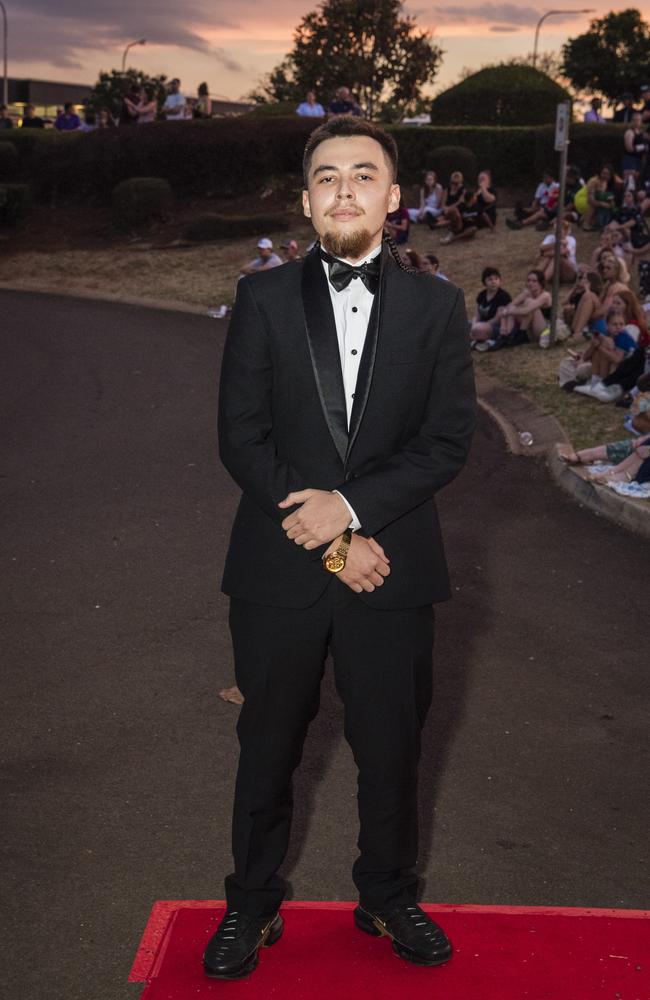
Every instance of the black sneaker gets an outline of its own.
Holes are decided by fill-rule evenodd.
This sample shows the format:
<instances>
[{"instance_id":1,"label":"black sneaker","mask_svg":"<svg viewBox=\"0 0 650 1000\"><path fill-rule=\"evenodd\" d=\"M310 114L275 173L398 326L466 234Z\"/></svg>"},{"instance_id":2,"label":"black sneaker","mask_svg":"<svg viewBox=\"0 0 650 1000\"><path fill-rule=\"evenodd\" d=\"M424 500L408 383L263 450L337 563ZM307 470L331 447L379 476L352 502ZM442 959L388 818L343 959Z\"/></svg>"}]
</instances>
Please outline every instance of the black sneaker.
<instances>
[{"instance_id":1,"label":"black sneaker","mask_svg":"<svg viewBox=\"0 0 650 1000\"><path fill-rule=\"evenodd\" d=\"M251 973L257 967L259 947L270 946L279 939L283 931L283 921L278 913L271 917L254 917L235 911L227 911L216 932L208 943L203 958L205 975L220 979L238 979Z\"/></svg>"},{"instance_id":2,"label":"black sneaker","mask_svg":"<svg viewBox=\"0 0 650 1000\"><path fill-rule=\"evenodd\" d=\"M505 221L508 228L512 230L521 230L523 227L523 223L518 219L505 218Z\"/></svg>"},{"instance_id":3,"label":"black sneaker","mask_svg":"<svg viewBox=\"0 0 650 1000\"><path fill-rule=\"evenodd\" d=\"M394 952L400 957L415 964L429 966L439 965L450 959L452 954L452 945L442 929L418 906L405 904L385 910L369 911L358 905L354 911L354 920L357 927L367 933L375 936L384 935L392 939Z\"/></svg>"}]
</instances>

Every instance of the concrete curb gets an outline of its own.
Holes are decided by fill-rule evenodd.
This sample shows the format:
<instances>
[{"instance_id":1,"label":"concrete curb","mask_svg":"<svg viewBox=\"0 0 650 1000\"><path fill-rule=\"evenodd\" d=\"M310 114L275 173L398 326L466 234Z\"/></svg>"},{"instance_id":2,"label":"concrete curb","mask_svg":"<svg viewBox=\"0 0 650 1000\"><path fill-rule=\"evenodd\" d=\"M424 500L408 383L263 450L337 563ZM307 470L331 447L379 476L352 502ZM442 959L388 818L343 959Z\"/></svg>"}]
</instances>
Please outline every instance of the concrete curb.
<instances>
[{"instance_id":1,"label":"concrete curb","mask_svg":"<svg viewBox=\"0 0 650 1000\"><path fill-rule=\"evenodd\" d=\"M623 497L608 488L588 481L580 467L569 467L558 458L558 445L567 443L569 439L564 429L555 418L539 410L535 404L515 391L501 384L497 380L478 371L476 380L479 403L497 423L503 432L509 450L518 455L537 457L544 456L551 476L559 486L581 505L635 533L650 539L650 502ZM520 434L528 432L533 437L533 443L529 445L521 443Z\"/></svg>"},{"instance_id":2,"label":"concrete curb","mask_svg":"<svg viewBox=\"0 0 650 1000\"><path fill-rule=\"evenodd\" d=\"M650 502L622 497L605 487L589 482L577 471L561 462L557 454L557 444L569 442L567 433L555 418L543 412L530 400L477 369L475 373L479 405L497 422L503 434L508 448L513 454L530 457L546 457L549 472L558 485L580 503L595 512L642 536L650 538ZM22 291L125 304L147 308L207 315L207 307L174 300L160 300L142 297L128 297L113 293L88 290L66 290L54 285L25 281L8 282L0 281L0 290ZM521 438L523 434L530 435L532 442L527 445Z\"/></svg>"}]
</instances>

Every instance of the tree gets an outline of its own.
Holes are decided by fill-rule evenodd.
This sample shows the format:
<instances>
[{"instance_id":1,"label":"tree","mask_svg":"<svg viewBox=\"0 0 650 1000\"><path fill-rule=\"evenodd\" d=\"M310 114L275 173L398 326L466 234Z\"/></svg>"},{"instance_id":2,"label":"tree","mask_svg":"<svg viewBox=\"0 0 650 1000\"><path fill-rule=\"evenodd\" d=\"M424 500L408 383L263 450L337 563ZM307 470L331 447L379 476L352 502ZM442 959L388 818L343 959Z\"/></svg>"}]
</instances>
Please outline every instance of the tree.
<instances>
[{"instance_id":1,"label":"tree","mask_svg":"<svg viewBox=\"0 0 650 1000\"><path fill-rule=\"evenodd\" d=\"M602 18L591 20L589 31L569 40L563 47L563 73L577 89L602 93L612 101L619 99L622 93L629 90L633 91L647 79L650 60L650 25L642 19L640 12L634 8L618 12L611 12Z\"/></svg>"},{"instance_id":2,"label":"tree","mask_svg":"<svg viewBox=\"0 0 650 1000\"><path fill-rule=\"evenodd\" d=\"M115 118L119 117L123 96L131 90L145 87L155 97L160 108L166 96L166 83L167 77L163 75L152 77L139 70L129 68L123 73L114 69L109 72L100 72L98 80L93 87L90 95L86 102L89 107L96 111L107 108Z\"/></svg>"},{"instance_id":3,"label":"tree","mask_svg":"<svg viewBox=\"0 0 650 1000\"><path fill-rule=\"evenodd\" d=\"M433 82L442 60L443 50L433 42L431 32L417 28L413 17L404 14L402 0L324 0L318 8L304 16L295 30L293 49L261 85L256 98L264 100L302 100L307 90L315 89L322 103L328 103L339 86L348 86L356 95L370 118L375 117L383 106L390 106L396 118L401 116L419 99L423 85Z\"/></svg>"}]
</instances>

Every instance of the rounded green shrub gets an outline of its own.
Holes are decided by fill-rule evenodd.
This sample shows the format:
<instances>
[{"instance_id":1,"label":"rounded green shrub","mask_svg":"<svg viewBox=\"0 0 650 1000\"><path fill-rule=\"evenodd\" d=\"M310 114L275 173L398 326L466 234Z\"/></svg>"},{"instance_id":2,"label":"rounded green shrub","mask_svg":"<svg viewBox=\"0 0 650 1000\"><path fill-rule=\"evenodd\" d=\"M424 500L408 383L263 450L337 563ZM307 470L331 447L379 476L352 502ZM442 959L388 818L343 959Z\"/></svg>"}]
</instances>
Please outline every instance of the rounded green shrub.
<instances>
[{"instance_id":1,"label":"rounded green shrub","mask_svg":"<svg viewBox=\"0 0 650 1000\"><path fill-rule=\"evenodd\" d=\"M503 126L539 125L555 122L557 104L570 98L568 93L544 73L530 66L504 64L481 70L440 94L433 101L431 107L431 120L433 125L480 125Z\"/></svg>"},{"instance_id":2,"label":"rounded green shrub","mask_svg":"<svg viewBox=\"0 0 650 1000\"><path fill-rule=\"evenodd\" d=\"M0 144L0 181L8 180L12 180L18 175L20 166L20 160L15 145L10 141L2 141Z\"/></svg>"},{"instance_id":3,"label":"rounded green shrub","mask_svg":"<svg viewBox=\"0 0 650 1000\"><path fill-rule=\"evenodd\" d=\"M115 218L119 225L133 227L155 218L164 218L171 208L172 200L172 190L168 181L162 178L152 177L133 177L120 183L112 191L112 203Z\"/></svg>"}]
</instances>

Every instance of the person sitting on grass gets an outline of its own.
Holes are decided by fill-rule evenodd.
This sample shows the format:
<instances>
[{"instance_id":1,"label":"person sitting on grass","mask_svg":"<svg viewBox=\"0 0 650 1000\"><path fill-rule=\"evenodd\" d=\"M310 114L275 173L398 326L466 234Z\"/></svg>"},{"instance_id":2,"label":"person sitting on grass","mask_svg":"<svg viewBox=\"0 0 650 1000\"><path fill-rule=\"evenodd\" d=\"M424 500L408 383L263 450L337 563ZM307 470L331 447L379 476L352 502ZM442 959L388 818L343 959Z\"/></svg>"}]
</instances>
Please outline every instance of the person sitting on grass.
<instances>
[{"instance_id":1,"label":"person sitting on grass","mask_svg":"<svg viewBox=\"0 0 650 1000\"><path fill-rule=\"evenodd\" d=\"M499 309L500 315L496 337L483 342L488 345L481 350L492 350L537 340L541 346L548 346L550 333L549 326L551 311L551 295L545 288L545 277L539 270L533 269L527 274L524 290L508 304Z\"/></svg>"},{"instance_id":2,"label":"person sitting on grass","mask_svg":"<svg viewBox=\"0 0 650 1000\"><path fill-rule=\"evenodd\" d=\"M491 171L486 169L481 171L478 175L476 201L479 210L478 219L478 228L493 231L495 230L497 217L497 193L495 188L493 187Z\"/></svg>"},{"instance_id":3,"label":"person sitting on grass","mask_svg":"<svg viewBox=\"0 0 650 1000\"><path fill-rule=\"evenodd\" d=\"M591 333L588 346L582 353L569 350L568 357L562 360L559 367L558 378L560 387L567 391L573 391L586 395L591 395L603 402L612 402L610 395L601 399L597 388L599 383L613 372L624 358L636 349L636 343L626 329L626 320L624 312L617 308L610 308L606 317L606 334L595 331Z\"/></svg>"},{"instance_id":4,"label":"person sitting on grass","mask_svg":"<svg viewBox=\"0 0 650 1000\"><path fill-rule=\"evenodd\" d=\"M454 206L445 210L445 214L450 230L441 240L441 244L446 245L457 239L466 239L473 238L478 230L479 207L477 201L477 192L470 188L465 188L461 197Z\"/></svg>"},{"instance_id":5,"label":"person sitting on grass","mask_svg":"<svg viewBox=\"0 0 650 1000\"><path fill-rule=\"evenodd\" d=\"M502 279L499 270L495 267L485 267L480 278L484 288L477 294L475 311L471 322L470 333L470 347L482 351L489 349L486 341L495 340L498 335L499 324L503 308L511 302L512 298L508 292L502 288Z\"/></svg>"},{"instance_id":6,"label":"person sitting on grass","mask_svg":"<svg viewBox=\"0 0 650 1000\"><path fill-rule=\"evenodd\" d=\"M408 209L405 206L403 197L400 197L399 207L393 212L388 213L385 225L386 229L396 245L402 245L408 242L409 237L410 221Z\"/></svg>"},{"instance_id":7,"label":"person sitting on grass","mask_svg":"<svg viewBox=\"0 0 650 1000\"><path fill-rule=\"evenodd\" d=\"M571 328L573 334L578 334L584 331L606 333L605 316L612 304L612 298L618 292L627 290L627 283L620 279L627 274L624 263L610 252L601 254L595 278L590 271L586 281L579 276L577 283L579 287L579 296L574 307L571 306L571 295L564 313L564 319Z\"/></svg>"},{"instance_id":8,"label":"person sitting on grass","mask_svg":"<svg viewBox=\"0 0 650 1000\"><path fill-rule=\"evenodd\" d=\"M602 229L611 221L616 207L616 192L622 188L623 182L621 178L617 176L611 164L604 164L598 174L591 177L586 184L587 202L587 207L582 219L582 229L587 232Z\"/></svg>"},{"instance_id":9,"label":"person sitting on grass","mask_svg":"<svg viewBox=\"0 0 650 1000\"><path fill-rule=\"evenodd\" d=\"M597 465L605 463L610 464L613 468L588 474L587 479L606 485L618 482L647 482L650 477L650 470L647 461L650 457L650 434L633 439L630 438L578 451L570 447L560 450L557 456L568 466L582 466ZM646 469L641 468L645 465Z\"/></svg>"},{"instance_id":10,"label":"person sitting on grass","mask_svg":"<svg viewBox=\"0 0 650 1000\"><path fill-rule=\"evenodd\" d=\"M590 266L594 269L598 267L602 254L612 253L618 258L625 261L626 252L624 246L625 236L621 231L614 227L614 223L610 223L606 228L601 231L598 244L594 249L589 259Z\"/></svg>"},{"instance_id":11,"label":"person sitting on grass","mask_svg":"<svg viewBox=\"0 0 650 1000\"><path fill-rule=\"evenodd\" d=\"M424 173L422 186L420 191L418 208L408 209L410 221L414 223L425 222L432 228L443 210L444 192L442 185L438 181L435 171L428 170Z\"/></svg>"},{"instance_id":12,"label":"person sitting on grass","mask_svg":"<svg viewBox=\"0 0 650 1000\"><path fill-rule=\"evenodd\" d=\"M578 268L575 282L562 309L562 318L570 329L572 335L581 333L586 326L587 321L583 322L585 314L589 316L597 315L601 309L600 296L602 289L602 279L596 271L590 270L589 265L581 264ZM585 296L587 297L582 307L582 311L578 314L578 307Z\"/></svg>"},{"instance_id":13,"label":"person sitting on grass","mask_svg":"<svg viewBox=\"0 0 650 1000\"><path fill-rule=\"evenodd\" d=\"M562 235L559 264L560 274L560 283L569 284L575 281L577 273L577 263L576 256L577 248L576 239L571 234L571 228L569 222L565 220L562 224ZM551 233L544 238L539 249L540 256L534 268L540 270L544 275L547 282L552 280L555 267L555 234Z\"/></svg>"},{"instance_id":14,"label":"person sitting on grass","mask_svg":"<svg viewBox=\"0 0 650 1000\"><path fill-rule=\"evenodd\" d=\"M580 218L580 214L575 205L575 196L586 185L577 166L571 165L567 167L565 178L564 217L568 221L575 223L579 222Z\"/></svg>"},{"instance_id":15,"label":"person sitting on grass","mask_svg":"<svg viewBox=\"0 0 650 1000\"><path fill-rule=\"evenodd\" d=\"M265 271L281 265L285 262L273 251L273 243L269 238L263 237L257 242L258 257L247 264L243 265L240 271L240 276L251 274L260 271Z\"/></svg>"},{"instance_id":16,"label":"person sitting on grass","mask_svg":"<svg viewBox=\"0 0 650 1000\"><path fill-rule=\"evenodd\" d=\"M546 228L556 213L559 193L559 183L555 180L554 173L550 170L545 170L535 192L531 205L524 208L519 202L515 207L515 218L506 218L506 225L511 229L516 230L541 223Z\"/></svg>"},{"instance_id":17,"label":"person sitting on grass","mask_svg":"<svg viewBox=\"0 0 650 1000\"><path fill-rule=\"evenodd\" d=\"M441 271L439 259L436 254L429 252L423 255L421 262L421 269L427 273L429 273L443 280L448 281L449 279L446 274Z\"/></svg>"},{"instance_id":18,"label":"person sitting on grass","mask_svg":"<svg viewBox=\"0 0 650 1000\"><path fill-rule=\"evenodd\" d=\"M638 382L650 369L650 353L647 348L650 342L645 314L633 292L627 290L616 293L612 298L612 309L621 311L625 318L625 332L631 338L627 345L628 349L619 364L607 375L601 379L588 384L582 392L602 402L612 402L626 407L631 401L631 394ZM634 343L634 350L630 349L630 343Z\"/></svg>"},{"instance_id":19,"label":"person sitting on grass","mask_svg":"<svg viewBox=\"0 0 650 1000\"><path fill-rule=\"evenodd\" d=\"M650 231L646 222L641 205L637 200L635 191L629 190L624 192L622 205L616 212L607 229L614 237L618 237L620 241L620 251L628 265L631 265L634 258L634 251L650 245ZM617 248L613 247L615 253Z\"/></svg>"},{"instance_id":20,"label":"person sitting on grass","mask_svg":"<svg viewBox=\"0 0 650 1000\"><path fill-rule=\"evenodd\" d=\"M449 280L446 275L439 270L439 261L437 256L432 253L421 255L415 250L409 248L402 252L402 256L411 267L420 272L430 274L445 280Z\"/></svg>"},{"instance_id":21,"label":"person sitting on grass","mask_svg":"<svg viewBox=\"0 0 650 1000\"><path fill-rule=\"evenodd\" d=\"M462 172L458 171L453 171L450 176L450 180L443 193L442 208L442 213L438 218L436 222L436 228L448 227L449 223L449 210L455 207L465 194L465 184Z\"/></svg>"}]
</instances>

